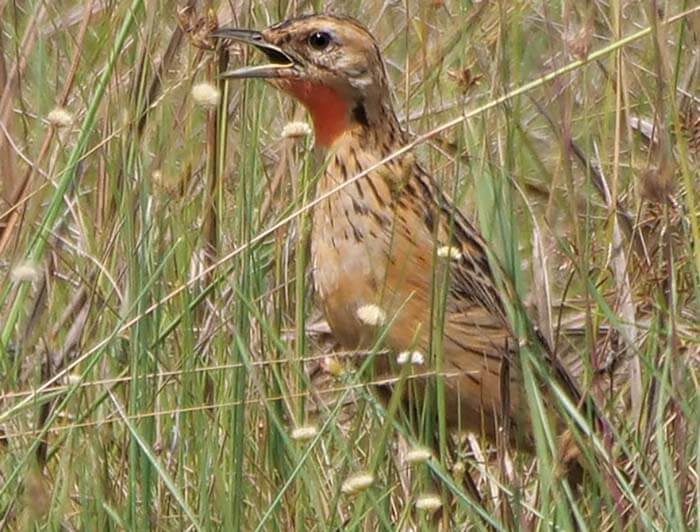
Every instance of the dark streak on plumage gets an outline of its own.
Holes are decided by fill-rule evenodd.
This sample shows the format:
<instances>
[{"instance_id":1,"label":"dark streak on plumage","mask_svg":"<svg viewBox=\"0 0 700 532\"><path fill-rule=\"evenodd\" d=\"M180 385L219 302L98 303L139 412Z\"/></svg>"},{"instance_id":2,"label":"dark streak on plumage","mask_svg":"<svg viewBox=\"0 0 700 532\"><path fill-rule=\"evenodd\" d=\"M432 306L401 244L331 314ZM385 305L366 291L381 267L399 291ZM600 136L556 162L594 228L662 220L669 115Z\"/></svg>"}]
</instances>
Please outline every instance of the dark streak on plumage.
<instances>
[{"instance_id":1,"label":"dark streak on plumage","mask_svg":"<svg viewBox=\"0 0 700 532\"><path fill-rule=\"evenodd\" d=\"M355 180L354 185L360 198L363 199L364 199L364 191L362 187L358 181L356 181Z\"/></svg>"},{"instance_id":2,"label":"dark streak on plumage","mask_svg":"<svg viewBox=\"0 0 700 532\"><path fill-rule=\"evenodd\" d=\"M423 220L429 232L429 233L433 234L435 228L432 209L428 208L427 208L423 214Z\"/></svg>"},{"instance_id":3,"label":"dark streak on plumage","mask_svg":"<svg viewBox=\"0 0 700 532\"><path fill-rule=\"evenodd\" d=\"M376 186L370 176L366 180L366 181L370 188L379 206L384 207L386 206L386 203L377 189Z\"/></svg>"},{"instance_id":4,"label":"dark streak on plumage","mask_svg":"<svg viewBox=\"0 0 700 532\"><path fill-rule=\"evenodd\" d=\"M346 181L348 177L346 165L341 161L340 160L337 154L334 160L335 165L340 171L342 175L343 181Z\"/></svg>"},{"instance_id":5,"label":"dark streak on plumage","mask_svg":"<svg viewBox=\"0 0 700 532\"><path fill-rule=\"evenodd\" d=\"M370 128L370 124L367 116L366 109L364 104L361 100L353 107L352 112L352 117L357 123L366 128Z\"/></svg>"},{"instance_id":6,"label":"dark streak on plumage","mask_svg":"<svg viewBox=\"0 0 700 532\"><path fill-rule=\"evenodd\" d=\"M353 235L354 238L357 243L361 243L363 238L362 232L354 225L350 219L348 219L348 223L352 229Z\"/></svg>"},{"instance_id":7,"label":"dark streak on plumage","mask_svg":"<svg viewBox=\"0 0 700 532\"><path fill-rule=\"evenodd\" d=\"M390 222L390 219L385 215L381 213L379 213L374 210L370 210L370 213L372 217L378 223L380 227L384 228L388 226Z\"/></svg>"},{"instance_id":8,"label":"dark streak on plumage","mask_svg":"<svg viewBox=\"0 0 700 532\"><path fill-rule=\"evenodd\" d=\"M368 214L368 210L366 205L365 204L358 201L354 198L351 199L354 212L359 215L364 216Z\"/></svg>"}]
</instances>

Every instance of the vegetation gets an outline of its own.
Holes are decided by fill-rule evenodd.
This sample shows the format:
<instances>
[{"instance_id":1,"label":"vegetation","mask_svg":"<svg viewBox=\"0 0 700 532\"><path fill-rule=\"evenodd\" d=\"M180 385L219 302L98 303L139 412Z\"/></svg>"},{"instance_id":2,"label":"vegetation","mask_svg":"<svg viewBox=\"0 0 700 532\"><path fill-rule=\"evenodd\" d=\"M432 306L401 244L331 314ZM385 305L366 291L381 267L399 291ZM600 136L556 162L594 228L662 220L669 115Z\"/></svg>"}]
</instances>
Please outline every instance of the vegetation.
<instances>
[{"instance_id":1,"label":"vegetation","mask_svg":"<svg viewBox=\"0 0 700 532\"><path fill-rule=\"evenodd\" d=\"M699 525L700 257L700 9L695 2L513 1L202 2L67 0L0 4L0 529L298 530L448 528L696 530ZM336 345L313 301L307 252L310 202L322 164L300 122L305 110L261 81L221 83L216 73L248 59L248 49L212 50L205 34L217 23L259 28L290 16L325 8L355 16L370 27L384 51L400 117L414 136L420 158L485 233L518 288L513 322L534 321L605 412L612 429L602 433L557 390L523 332L521 359L537 441L534 455L488 445L479 435L446 435L435 426L440 400L427 400L419 423L409 422L397 403L381 404L372 393L371 359L379 353L345 353ZM561 443L540 407L548 388L584 455L585 471L580 486L569 484L559 464ZM394 386L411 386L405 373Z\"/></svg>"}]
</instances>

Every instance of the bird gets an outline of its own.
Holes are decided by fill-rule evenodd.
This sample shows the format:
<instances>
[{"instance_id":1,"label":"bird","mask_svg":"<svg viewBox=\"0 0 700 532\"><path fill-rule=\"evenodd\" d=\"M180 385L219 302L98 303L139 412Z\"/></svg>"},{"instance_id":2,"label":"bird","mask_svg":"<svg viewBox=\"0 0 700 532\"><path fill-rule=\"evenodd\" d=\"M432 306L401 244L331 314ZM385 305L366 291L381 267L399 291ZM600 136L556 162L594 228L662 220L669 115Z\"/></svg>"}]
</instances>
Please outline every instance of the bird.
<instances>
[{"instance_id":1,"label":"bird","mask_svg":"<svg viewBox=\"0 0 700 532\"><path fill-rule=\"evenodd\" d=\"M495 265L483 236L419 162L414 149L405 149L410 140L395 114L389 78L378 42L366 27L353 18L328 14L315 14L285 20L261 30L222 27L211 36L258 48L269 61L222 72L222 79L263 79L301 103L312 117L316 147L326 154L326 167L317 184L316 198L326 198L313 207L311 237L311 267L316 297L334 336L348 349L371 349L381 333L382 344L392 356L376 356L374 363L375 376L398 376L407 363L413 372L414 394L404 400L417 405L431 375L439 370L444 382L445 421L448 428L483 434L490 442L496 442L505 420L520 437L513 439L518 447L531 448L532 439L522 375L517 362L518 341L506 313L502 269ZM575 402L581 398L575 381L545 344L545 358L556 377ZM336 192L328 194L349 180L354 181Z\"/></svg>"}]
</instances>

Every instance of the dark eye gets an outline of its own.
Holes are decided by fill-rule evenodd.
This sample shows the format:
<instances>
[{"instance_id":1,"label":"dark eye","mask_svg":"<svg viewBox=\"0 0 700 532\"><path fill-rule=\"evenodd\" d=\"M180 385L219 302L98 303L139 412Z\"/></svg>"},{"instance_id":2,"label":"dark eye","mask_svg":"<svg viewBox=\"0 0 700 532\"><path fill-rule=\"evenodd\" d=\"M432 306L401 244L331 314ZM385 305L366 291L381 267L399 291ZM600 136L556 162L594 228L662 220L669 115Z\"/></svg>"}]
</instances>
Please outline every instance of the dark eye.
<instances>
[{"instance_id":1,"label":"dark eye","mask_svg":"<svg viewBox=\"0 0 700 532\"><path fill-rule=\"evenodd\" d=\"M308 38L308 42L311 47L317 50L322 50L328 47L332 40L331 36L328 32L322 31L316 31L318 32L311 33Z\"/></svg>"}]
</instances>

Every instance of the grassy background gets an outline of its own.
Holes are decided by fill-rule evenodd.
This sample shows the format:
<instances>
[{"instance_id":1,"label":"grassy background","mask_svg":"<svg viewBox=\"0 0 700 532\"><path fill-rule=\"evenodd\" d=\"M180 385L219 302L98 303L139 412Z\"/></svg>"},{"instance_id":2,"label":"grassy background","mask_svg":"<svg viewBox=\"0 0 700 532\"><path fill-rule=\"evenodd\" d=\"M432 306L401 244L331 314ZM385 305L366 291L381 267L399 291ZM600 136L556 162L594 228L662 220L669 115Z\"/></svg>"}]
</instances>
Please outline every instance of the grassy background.
<instances>
[{"instance_id":1,"label":"grassy background","mask_svg":"<svg viewBox=\"0 0 700 532\"><path fill-rule=\"evenodd\" d=\"M518 528L692 529L698 526L698 407L700 347L700 220L697 209L700 147L700 15L694 2L573 2L235 2L179 4L165 1L0 2L0 527L65 529L387 529L432 526ZM302 108L260 82L220 84L215 75L228 58L206 49L205 31L213 19L256 29L291 15L328 8L356 16L371 28L385 54L401 121L416 136L468 115L468 119L430 136L417 147L421 160L479 225L516 281L523 306L605 409L615 430L607 441L585 435L590 428L564 400L558 405L599 473L587 473L577 494L556 471L557 444L537 406L542 400L535 357L523 349L523 363L538 436L536 457L488 447L479 435L442 437L438 459L409 467L406 449L430 441L440 401L427 401L421 423L405 423L395 405L380 406L368 389L367 357L339 351L312 300L307 255L310 201L321 160L313 155L311 137L283 137L285 124L306 119ZM208 81L220 91L220 103L208 108L192 97L192 85ZM342 493L343 482L360 471L375 479L361 494ZM438 518L414 507L424 494L437 493L444 510ZM469 474L479 488L480 501L466 497L462 481ZM519 91L520 87L578 61L567 71ZM316 429L312 440L300 439L293 429L308 425ZM232 48L230 64L246 61L247 51ZM56 107L68 111L61 126ZM669 20L689 8L694 15Z\"/></svg>"}]
</instances>

